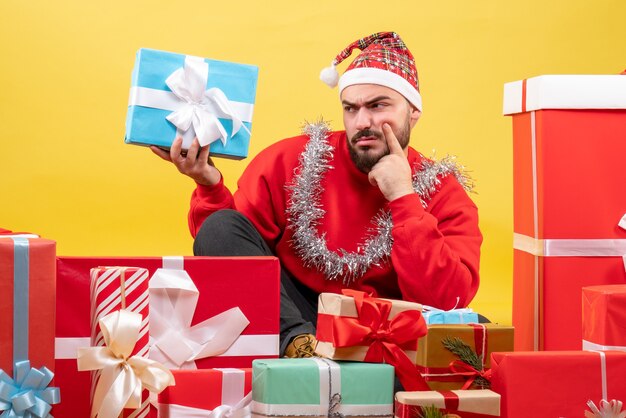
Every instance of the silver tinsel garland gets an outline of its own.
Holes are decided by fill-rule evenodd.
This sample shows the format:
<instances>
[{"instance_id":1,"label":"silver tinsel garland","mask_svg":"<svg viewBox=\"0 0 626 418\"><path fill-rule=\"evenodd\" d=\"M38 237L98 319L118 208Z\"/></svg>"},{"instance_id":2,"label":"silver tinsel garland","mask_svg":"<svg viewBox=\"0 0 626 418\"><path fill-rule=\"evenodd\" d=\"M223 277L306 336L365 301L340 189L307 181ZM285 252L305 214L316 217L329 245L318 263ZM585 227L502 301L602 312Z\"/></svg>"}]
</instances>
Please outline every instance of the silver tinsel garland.
<instances>
[{"instance_id":1,"label":"silver tinsel garland","mask_svg":"<svg viewBox=\"0 0 626 418\"><path fill-rule=\"evenodd\" d=\"M314 124L307 124L302 131L310 138L299 159L300 165L296 168L293 182L287 187L291 194L287 207L288 225L293 231L292 245L305 266L319 270L329 280L335 280L341 277L346 285L364 275L371 266L378 266L388 261L393 243L391 212L382 208L372 221L373 226L368 232L363 244L358 246L357 252L348 252L341 248L338 253L328 250L325 234L319 235L317 229L325 213L320 200L322 192L321 182L326 171L333 168L330 162L333 157L333 147L328 143L327 138L330 128L326 122L322 121ZM448 175L454 175L466 191L471 191L473 182L451 156L438 161L431 161L424 159L420 170L415 171L413 175L413 187L425 208L441 183L441 179Z\"/></svg>"}]
</instances>

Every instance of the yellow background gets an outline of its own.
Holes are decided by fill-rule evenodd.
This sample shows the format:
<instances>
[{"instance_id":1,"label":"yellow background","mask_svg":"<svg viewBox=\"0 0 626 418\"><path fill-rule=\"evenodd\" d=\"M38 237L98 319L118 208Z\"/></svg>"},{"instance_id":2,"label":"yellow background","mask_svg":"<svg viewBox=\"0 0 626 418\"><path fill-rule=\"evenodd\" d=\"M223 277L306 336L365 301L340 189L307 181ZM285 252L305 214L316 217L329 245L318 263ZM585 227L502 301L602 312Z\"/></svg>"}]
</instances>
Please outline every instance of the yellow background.
<instances>
[{"instance_id":1,"label":"yellow background","mask_svg":"<svg viewBox=\"0 0 626 418\"><path fill-rule=\"evenodd\" d=\"M510 323L512 282L512 185L511 120L501 115L503 83L543 74L615 74L625 69L624 25L626 4L623 0L513 1L494 0L404 1L217 1L85 1L1 0L0 9L0 227L20 231L31 231L57 240L59 255L191 255L192 240L187 229L186 213L193 183L145 148L123 144L130 75L137 48L146 47L258 65L260 73L250 155L279 139L297 134L303 121L325 117L339 130L342 126L337 94L318 80L319 71L342 49L357 38L382 30L397 30L416 57L425 112L413 133L411 144L426 154L454 154L470 169L477 184L475 200L479 207L484 241L481 269L482 285L472 307L498 322ZM247 162L217 161L231 190Z\"/></svg>"}]
</instances>

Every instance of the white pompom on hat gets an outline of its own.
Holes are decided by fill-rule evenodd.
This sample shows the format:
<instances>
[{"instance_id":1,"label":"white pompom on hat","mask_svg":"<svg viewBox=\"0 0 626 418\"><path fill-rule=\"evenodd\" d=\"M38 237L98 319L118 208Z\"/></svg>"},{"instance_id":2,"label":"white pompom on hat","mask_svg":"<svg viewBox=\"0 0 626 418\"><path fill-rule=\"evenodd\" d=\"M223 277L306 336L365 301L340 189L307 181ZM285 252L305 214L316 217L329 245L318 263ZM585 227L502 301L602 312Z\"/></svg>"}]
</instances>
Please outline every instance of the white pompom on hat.
<instances>
[{"instance_id":1,"label":"white pompom on hat","mask_svg":"<svg viewBox=\"0 0 626 418\"><path fill-rule=\"evenodd\" d=\"M401 94L420 111L422 110L422 101L419 89L418 77L413 56L399 36L394 32L379 32L353 42L336 56L329 67L324 68L320 74L320 79L331 87L339 86L340 93L348 86L358 84L376 84L394 89ZM336 69L337 65L350 56L355 48L361 49L360 53L340 77Z\"/></svg>"}]
</instances>

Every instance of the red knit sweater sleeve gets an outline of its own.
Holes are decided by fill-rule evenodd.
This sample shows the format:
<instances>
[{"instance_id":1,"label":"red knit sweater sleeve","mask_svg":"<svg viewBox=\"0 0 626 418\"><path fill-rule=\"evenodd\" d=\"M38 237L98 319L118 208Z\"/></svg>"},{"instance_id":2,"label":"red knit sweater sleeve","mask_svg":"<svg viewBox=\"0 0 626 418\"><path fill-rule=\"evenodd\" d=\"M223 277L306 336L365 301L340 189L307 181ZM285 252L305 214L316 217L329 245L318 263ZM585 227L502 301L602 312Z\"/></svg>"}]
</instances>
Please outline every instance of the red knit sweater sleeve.
<instances>
[{"instance_id":1,"label":"red knit sweater sleeve","mask_svg":"<svg viewBox=\"0 0 626 418\"><path fill-rule=\"evenodd\" d=\"M452 309L458 303L458 307L465 307L476 294L479 283L479 261L482 236L479 230L477 208L454 177L449 176L443 180L440 188L424 211L417 194L406 195L389 203L394 225L392 232L394 241L391 257L403 299L433 306L443 309Z\"/></svg>"},{"instance_id":2,"label":"red knit sweater sleeve","mask_svg":"<svg viewBox=\"0 0 626 418\"><path fill-rule=\"evenodd\" d=\"M198 184L191 197L190 208L188 214L188 223L191 234L195 238L197 233L205 219L210 215L215 212L222 209L234 209L234 202L232 194L224 184L222 176L219 183L213 186L206 186Z\"/></svg>"},{"instance_id":3,"label":"red knit sweater sleeve","mask_svg":"<svg viewBox=\"0 0 626 418\"><path fill-rule=\"evenodd\" d=\"M289 177L292 173L298 157L306 143L306 137L299 137L280 141L273 144L259 153L250 163L238 181L238 188L234 195L235 205L238 211L249 219L271 249L275 250L276 242L281 236L286 226L285 214L286 208L286 197L285 188L289 181Z\"/></svg>"}]
</instances>

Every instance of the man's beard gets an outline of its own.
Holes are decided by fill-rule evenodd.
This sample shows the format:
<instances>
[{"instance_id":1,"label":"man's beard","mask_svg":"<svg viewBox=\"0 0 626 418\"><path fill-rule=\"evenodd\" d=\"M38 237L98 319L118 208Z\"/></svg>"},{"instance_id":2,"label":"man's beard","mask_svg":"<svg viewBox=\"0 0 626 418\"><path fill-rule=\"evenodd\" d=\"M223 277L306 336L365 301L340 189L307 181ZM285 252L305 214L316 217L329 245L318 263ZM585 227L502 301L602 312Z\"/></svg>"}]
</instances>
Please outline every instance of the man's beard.
<instances>
[{"instance_id":1,"label":"man's beard","mask_svg":"<svg viewBox=\"0 0 626 418\"><path fill-rule=\"evenodd\" d=\"M390 153L389 148L382 132L366 129L356 133L352 138L348 139L348 147L351 158L354 163L359 170L365 173L369 173L376 163L383 157ZM362 137L367 137L370 136L375 137L384 144L384 149L378 153L372 153L369 149L361 150L357 150L356 140ZM410 123L408 117L403 128L400 132L394 133L403 149L408 145L410 138Z\"/></svg>"}]
</instances>

